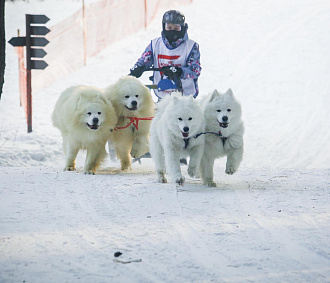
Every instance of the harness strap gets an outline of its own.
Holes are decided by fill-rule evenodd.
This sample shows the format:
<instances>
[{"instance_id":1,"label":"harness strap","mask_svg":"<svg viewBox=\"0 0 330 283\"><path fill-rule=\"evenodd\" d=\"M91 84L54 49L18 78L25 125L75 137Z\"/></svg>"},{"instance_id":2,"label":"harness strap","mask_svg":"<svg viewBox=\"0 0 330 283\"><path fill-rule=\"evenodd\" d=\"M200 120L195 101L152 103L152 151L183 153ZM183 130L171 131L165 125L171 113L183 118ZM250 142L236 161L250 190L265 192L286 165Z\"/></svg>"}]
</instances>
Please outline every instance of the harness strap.
<instances>
[{"instance_id":1,"label":"harness strap","mask_svg":"<svg viewBox=\"0 0 330 283\"><path fill-rule=\"evenodd\" d=\"M138 129L138 125L140 120L151 120L154 118L152 117L141 118L137 117L126 117L131 120L130 121L126 126L120 127L116 127L114 130L116 131L122 129L128 128L132 123L133 125L136 129L137 131Z\"/></svg>"},{"instance_id":2,"label":"harness strap","mask_svg":"<svg viewBox=\"0 0 330 283\"><path fill-rule=\"evenodd\" d=\"M200 133L194 136L194 138L198 138L200 136L204 134L213 134L218 135L221 139L224 146L227 139L227 137L223 137L221 131L217 132L219 133L213 132L208 132Z\"/></svg>"}]
</instances>

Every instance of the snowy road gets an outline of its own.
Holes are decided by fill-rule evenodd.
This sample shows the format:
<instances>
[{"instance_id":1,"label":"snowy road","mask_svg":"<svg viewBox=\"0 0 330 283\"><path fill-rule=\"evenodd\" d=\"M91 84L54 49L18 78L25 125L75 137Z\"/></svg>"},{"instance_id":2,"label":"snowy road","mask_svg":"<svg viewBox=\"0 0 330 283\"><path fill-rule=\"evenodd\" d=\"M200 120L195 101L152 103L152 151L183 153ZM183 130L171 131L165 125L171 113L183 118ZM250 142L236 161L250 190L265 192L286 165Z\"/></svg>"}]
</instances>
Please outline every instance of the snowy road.
<instances>
[{"instance_id":1,"label":"snowy road","mask_svg":"<svg viewBox=\"0 0 330 283\"><path fill-rule=\"evenodd\" d=\"M225 176L218 177L219 189L201 187L196 180L189 179L185 187L177 190L174 185L156 183L153 171L121 173L115 177L104 170L102 175L89 176L72 172L55 172L50 168L33 167L24 169L14 168L0 171L3 189L0 203L1 211L1 229L7 233L2 235L0 249L1 282L45 282L58 282L61 277L63 282L122 282L199 282L203 281L228 282L264 282L267 277L267 282L326 282L330 274L329 220L328 211L329 192L326 187L329 170L314 171L268 170L256 171L252 169L241 170L233 179ZM124 264L115 262L114 253L118 251L122 252L121 260L143 260L137 263ZM17 178L25 184L17 184Z\"/></svg>"}]
</instances>

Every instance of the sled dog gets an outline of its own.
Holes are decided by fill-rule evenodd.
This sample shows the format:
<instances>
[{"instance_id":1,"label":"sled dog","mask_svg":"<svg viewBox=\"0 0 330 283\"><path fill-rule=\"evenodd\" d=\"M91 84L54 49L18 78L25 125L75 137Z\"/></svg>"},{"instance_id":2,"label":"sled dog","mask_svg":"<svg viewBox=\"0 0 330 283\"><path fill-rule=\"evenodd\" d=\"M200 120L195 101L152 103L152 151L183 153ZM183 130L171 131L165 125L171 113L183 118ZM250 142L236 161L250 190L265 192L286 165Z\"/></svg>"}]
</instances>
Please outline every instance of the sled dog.
<instances>
[{"instance_id":1,"label":"sled dog","mask_svg":"<svg viewBox=\"0 0 330 283\"><path fill-rule=\"evenodd\" d=\"M192 96L180 96L174 93L166 97L158 103L155 116L151 124L150 135L150 150L151 156L154 161L159 183L166 183L165 171L167 171L172 181L180 185L184 184L185 179L181 172L180 163L180 158L190 157L188 168L188 175L195 176L198 172L199 166L203 151L204 141L204 136L194 137L204 130L203 116L201 108Z\"/></svg>"},{"instance_id":2,"label":"sled dog","mask_svg":"<svg viewBox=\"0 0 330 283\"><path fill-rule=\"evenodd\" d=\"M134 158L138 158L149 151L149 140L150 126L154 113L154 103L149 89L142 84L138 79L132 76L127 76L122 78L121 78L114 84L105 89L105 95L112 103L118 116L118 123L116 131L114 131L108 143L109 151L114 147L117 155L121 162L121 169L123 170L131 168L131 160L130 155Z\"/></svg>"},{"instance_id":3,"label":"sled dog","mask_svg":"<svg viewBox=\"0 0 330 283\"><path fill-rule=\"evenodd\" d=\"M216 187L216 184L213 180L213 172L214 160L227 155L227 159L225 172L228 174L234 174L238 169L243 157L243 139L244 127L241 118L241 107L239 102L234 97L232 90L229 88L225 94L221 94L216 90L206 98L202 105L206 130L204 152L201 160L200 169L200 173L203 183L204 184L212 187Z\"/></svg>"},{"instance_id":4,"label":"sled dog","mask_svg":"<svg viewBox=\"0 0 330 283\"><path fill-rule=\"evenodd\" d=\"M117 117L114 109L110 101L105 98L102 90L89 86L74 86L65 90L60 96L56 103L52 116L53 125L59 129L61 133L63 141L63 150L66 157L65 170L71 171L75 170L75 161L79 150L87 150L87 155L84 169L86 174L95 174L95 171L106 155L105 145L117 123Z\"/></svg>"}]
</instances>

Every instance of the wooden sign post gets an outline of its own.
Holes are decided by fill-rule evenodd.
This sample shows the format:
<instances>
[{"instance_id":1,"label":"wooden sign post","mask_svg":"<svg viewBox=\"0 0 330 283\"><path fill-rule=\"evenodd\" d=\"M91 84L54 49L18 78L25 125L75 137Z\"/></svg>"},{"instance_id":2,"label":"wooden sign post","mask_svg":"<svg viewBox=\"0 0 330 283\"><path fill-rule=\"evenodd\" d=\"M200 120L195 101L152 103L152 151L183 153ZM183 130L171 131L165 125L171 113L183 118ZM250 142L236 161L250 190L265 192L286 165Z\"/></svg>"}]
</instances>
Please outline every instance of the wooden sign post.
<instances>
[{"instance_id":1,"label":"wooden sign post","mask_svg":"<svg viewBox=\"0 0 330 283\"><path fill-rule=\"evenodd\" d=\"M26 46L26 73L27 83L26 87L27 91L27 123L28 127L27 131L32 133L32 98L31 75L31 70L36 69L43 70L49 65L43 60L37 58L43 58L47 53L43 49L37 47L42 47L46 46L50 42L44 37L50 30L46 27L42 25L49 21L49 18L44 15L34 15L26 14L26 37L14 37L9 40L9 43L14 46Z\"/></svg>"}]
</instances>

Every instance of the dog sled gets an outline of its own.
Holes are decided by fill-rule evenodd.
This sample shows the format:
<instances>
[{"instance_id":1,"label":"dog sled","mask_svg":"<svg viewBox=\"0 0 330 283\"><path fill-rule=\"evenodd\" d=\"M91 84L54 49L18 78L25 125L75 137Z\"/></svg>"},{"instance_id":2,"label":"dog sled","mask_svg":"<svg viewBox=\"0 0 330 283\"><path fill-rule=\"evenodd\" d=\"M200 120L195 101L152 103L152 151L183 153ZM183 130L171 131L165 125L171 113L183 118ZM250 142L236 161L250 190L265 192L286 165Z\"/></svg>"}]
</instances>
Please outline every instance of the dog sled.
<instances>
[{"instance_id":1,"label":"dog sled","mask_svg":"<svg viewBox=\"0 0 330 283\"><path fill-rule=\"evenodd\" d=\"M144 85L147 87L151 89L156 89L159 91L168 91L172 92L177 91L182 92L182 84L180 78L177 77L177 76L174 76L170 77L160 80L158 84L150 84ZM162 68L150 68L143 71L162 71ZM153 80L153 76L150 76L149 78L152 82Z\"/></svg>"}]
</instances>

